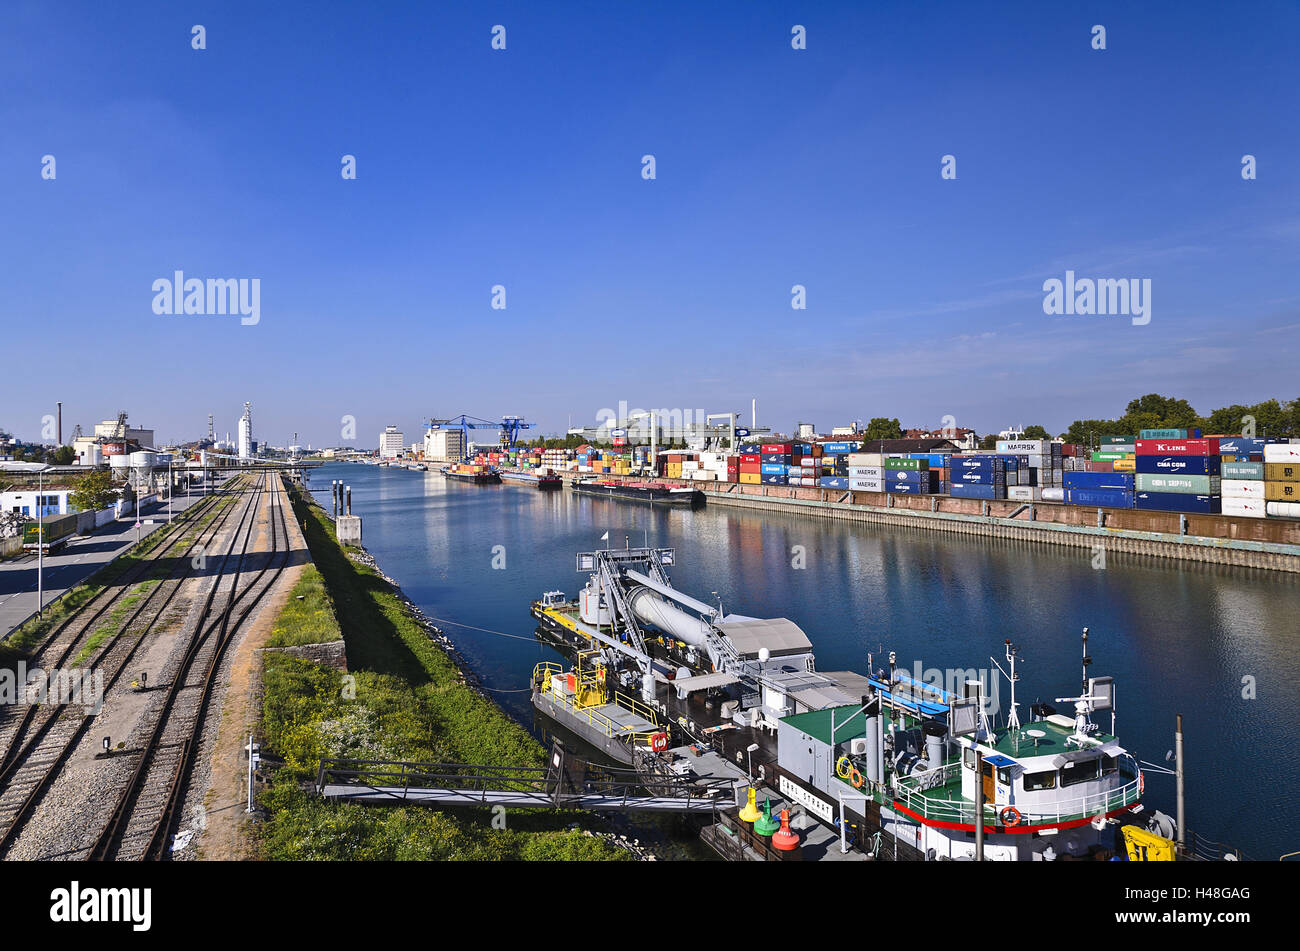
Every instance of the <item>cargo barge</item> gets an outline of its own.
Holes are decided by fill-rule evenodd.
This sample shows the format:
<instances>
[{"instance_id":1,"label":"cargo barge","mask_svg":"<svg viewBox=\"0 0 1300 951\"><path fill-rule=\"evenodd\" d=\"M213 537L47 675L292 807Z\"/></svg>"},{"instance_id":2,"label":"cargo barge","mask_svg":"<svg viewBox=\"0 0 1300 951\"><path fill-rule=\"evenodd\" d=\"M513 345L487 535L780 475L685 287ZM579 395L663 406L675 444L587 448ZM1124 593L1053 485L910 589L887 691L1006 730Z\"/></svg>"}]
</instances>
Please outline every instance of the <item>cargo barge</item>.
<instances>
[{"instance_id":1,"label":"cargo barge","mask_svg":"<svg viewBox=\"0 0 1300 951\"><path fill-rule=\"evenodd\" d=\"M500 476L496 471L486 466L457 464L450 466L444 466L440 470L445 477L475 484L497 484L501 481Z\"/></svg>"},{"instance_id":2,"label":"cargo barge","mask_svg":"<svg viewBox=\"0 0 1300 951\"><path fill-rule=\"evenodd\" d=\"M750 785L749 805L701 835L727 857L770 857L816 839L816 855L838 858L894 858L1027 860L1173 857L1176 830L1170 817L1143 808L1145 782L1137 760L1115 736L1114 680L1090 675L1085 628L1083 673L1078 696L1057 698L1073 715L1060 715L1050 703L1036 703L1022 726L1016 696L1018 651L1007 641L1004 647L1007 666L954 680L955 673L901 668L890 651L886 668L867 656L867 673L816 671L811 642L793 620L729 614L673 588L664 569L673 563L672 549L629 548L579 553L576 565L590 578L574 602L553 590L531 605L542 635L574 658L571 669L543 662L533 670L533 707L606 754L636 767L648 780L665 775L732 778L743 803L743 786ZM760 823L755 798L801 809L818 824L775 842L775 808ZM1108 733L1092 718L1108 712ZM1010 703L998 702L1005 684Z\"/></svg>"},{"instance_id":3,"label":"cargo barge","mask_svg":"<svg viewBox=\"0 0 1300 951\"><path fill-rule=\"evenodd\" d=\"M651 504L693 506L704 504L704 494L696 489L656 482L626 482L617 479L607 480L586 479L574 481L571 486L575 492L608 498L636 501Z\"/></svg>"},{"instance_id":4,"label":"cargo barge","mask_svg":"<svg viewBox=\"0 0 1300 951\"><path fill-rule=\"evenodd\" d=\"M540 489L557 489L562 487L563 481L561 476L552 472L536 473L518 470L502 469L497 472L503 482L510 482L514 483L532 485Z\"/></svg>"}]
</instances>

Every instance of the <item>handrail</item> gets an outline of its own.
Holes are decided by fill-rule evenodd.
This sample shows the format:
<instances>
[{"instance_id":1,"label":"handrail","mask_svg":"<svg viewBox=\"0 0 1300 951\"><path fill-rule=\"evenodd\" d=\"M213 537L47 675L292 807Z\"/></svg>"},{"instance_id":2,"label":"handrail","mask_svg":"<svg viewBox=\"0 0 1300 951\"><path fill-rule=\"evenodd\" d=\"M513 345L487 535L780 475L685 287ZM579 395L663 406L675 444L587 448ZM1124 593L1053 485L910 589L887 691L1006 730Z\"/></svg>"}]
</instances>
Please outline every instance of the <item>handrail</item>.
<instances>
[{"instance_id":1,"label":"handrail","mask_svg":"<svg viewBox=\"0 0 1300 951\"><path fill-rule=\"evenodd\" d=\"M1061 801L1051 804L1053 808L1045 810L1012 802L1026 824L1039 824L1066 821L1109 812L1132 804L1140 799L1140 782L1136 780L1103 792ZM906 782L914 777L896 780L893 790L894 798L926 819L975 823L975 803L966 800L952 801L936 800L923 794L923 790L910 788ZM985 809L992 809L995 815L1005 804L986 802Z\"/></svg>"}]
</instances>

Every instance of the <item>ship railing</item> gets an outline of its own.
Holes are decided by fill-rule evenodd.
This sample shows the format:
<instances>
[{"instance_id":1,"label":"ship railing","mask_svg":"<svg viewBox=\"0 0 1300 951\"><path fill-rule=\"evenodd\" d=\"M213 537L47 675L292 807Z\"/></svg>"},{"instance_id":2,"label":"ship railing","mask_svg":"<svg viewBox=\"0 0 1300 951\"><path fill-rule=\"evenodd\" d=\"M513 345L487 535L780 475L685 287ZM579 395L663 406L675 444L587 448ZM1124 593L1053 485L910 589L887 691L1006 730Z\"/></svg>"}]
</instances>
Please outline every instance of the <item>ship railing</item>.
<instances>
[{"instance_id":1,"label":"ship railing","mask_svg":"<svg viewBox=\"0 0 1300 951\"><path fill-rule=\"evenodd\" d=\"M1022 824L1039 825L1070 821L1105 814L1131 805L1139 801L1141 794L1139 780L1098 793L1032 806L1015 803L985 803L985 822L996 820L1008 805L1014 806L1020 814ZM892 789L894 800L925 820L975 824L975 804L968 800L942 800L926 794L929 790L947 783L937 782L925 776L896 778Z\"/></svg>"}]
</instances>

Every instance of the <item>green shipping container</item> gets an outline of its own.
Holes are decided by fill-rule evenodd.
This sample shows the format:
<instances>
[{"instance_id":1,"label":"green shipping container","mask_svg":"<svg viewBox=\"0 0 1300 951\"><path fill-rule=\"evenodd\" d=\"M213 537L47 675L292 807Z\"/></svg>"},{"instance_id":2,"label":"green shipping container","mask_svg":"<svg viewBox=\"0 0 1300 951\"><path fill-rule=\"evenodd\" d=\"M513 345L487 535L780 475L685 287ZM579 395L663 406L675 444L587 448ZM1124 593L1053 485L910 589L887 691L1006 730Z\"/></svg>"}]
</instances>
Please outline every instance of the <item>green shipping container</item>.
<instances>
[{"instance_id":1,"label":"green shipping container","mask_svg":"<svg viewBox=\"0 0 1300 951\"><path fill-rule=\"evenodd\" d=\"M1140 492L1165 492L1186 493L1202 495L1219 495L1221 491L1220 477L1205 475L1174 475L1137 473L1136 478L1136 490Z\"/></svg>"},{"instance_id":2,"label":"green shipping container","mask_svg":"<svg viewBox=\"0 0 1300 951\"><path fill-rule=\"evenodd\" d=\"M1144 439L1156 439L1179 440L1187 439L1189 435L1188 430L1184 429L1145 429L1140 432L1139 438Z\"/></svg>"},{"instance_id":3,"label":"green shipping container","mask_svg":"<svg viewBox=\"0 0 1300 951\"><path fill-rule=\"evenodd\" d=\"M929 467L928 460L905 458L886 458L884 468L898 470L915 470L928 471Z\"/></svg>"},{"instance_id":4,"label":"green shipping container","mask_svg":"<svg viewBox=\"0 0 1300 951\"><path fill-rule=\"evenodd\" d=\"M1137 437L1131 436L1102 436L1099 442L1103 445L1131 445L1135 443Z\"/></svg>"},{"instance_id":5,"label":"green shipping container","mask_svg":"<svg viewBox=\"0 0 1300 951\"><path fill-rule=\"evenodd\" d=\"M1221 476L1225 479L1249 480L1262 481L1265 477L1264 462L1224 462L1221 466Z\"/></svg>"},{"instance_id":6,"label":"green shipping container","mask_svg":"<svg viewBox=\"0 0 1300 951\"><path fill-rule=\"evenodd\" d=\"M1098 451L1091 454L1091 461L1098 462L1112 462L1128 458L1131 453Z\"/></svg>"}]
</instances>

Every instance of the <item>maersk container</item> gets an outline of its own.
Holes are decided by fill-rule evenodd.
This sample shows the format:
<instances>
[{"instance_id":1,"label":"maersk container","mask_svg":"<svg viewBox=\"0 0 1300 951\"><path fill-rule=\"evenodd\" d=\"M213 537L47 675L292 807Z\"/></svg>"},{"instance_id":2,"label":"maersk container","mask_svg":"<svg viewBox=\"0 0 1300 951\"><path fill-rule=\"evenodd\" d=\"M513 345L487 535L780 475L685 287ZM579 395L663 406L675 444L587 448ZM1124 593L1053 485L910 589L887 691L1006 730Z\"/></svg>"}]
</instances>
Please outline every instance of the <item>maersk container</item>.
<instances>
[{"instance_id":1,"label":"maersk container","mask_svg":"<svg viewBox=\"0 0 1300 951\"><path fill-rule=\"evenodd\" d=\"M949 489L949 494L955 498L966 498L986 500L994 500L1004 498L1005 494L1005 487L1000 485L984 484L975 484L953 483Z\"/></svg>"},{"instance_id":2,"label":"maersk container","mask_svg":"<svg viewBox=\"0 0 1300 951\"><path fill-rule=\"evenodd\" d=\"M1137 473L1174 475L1179 474L1220 475L1221 461L1220 456L1196 456L1184 455L1164 456L1138 455L1135 459Z\"/></svg>"},{"instance_id":3,"label":"maersk container","mask_svg":"<svg viewBox=\"0 0 1300 951\"><path fill-rule=\"evenodd\" d=\"M848 481L850 489L857 491L884 492L884 483L883 479L878 477L872 478L856 478L850 477Z\"/></svg>"},{"instance_id":4,"label":"maersk container","mask_svg":"<svg viewBox=\"0 0 1300 951\"><path fill-rule=\"evenodd\" d=\"M1095 472L1075 471L1064 473L1063 484L1067 492L1072 489L1089 490L1108 490L1132 492L1135 487L1135 478L1133 473Z\"/></svg>"},{"instance_id":5,"label":"maersk container","mask_svg":"<svg viewBox=\"0 0 1300 951\"><path fill-rule=\"evenodd\" d=\"M1300 518L1300 502L1268 501L1266 505L1267 516L1274 517Z\"/></svg>"},{"instance_id":6,"label":"maersk container","mask_svg":"<svg viewBox=\"0 0 1300 951\"><path fill-rule=\"evenodd\" d=\"M1265 475L1264 462L1221 462L1221 475L1224 480L1250 480L1259 481L1264 479Z\"/></svg>"},{"instance_id":7,"label":"maersk container","mask_svg":"<svg viewBox=\"0 0 1300 951\"><path fill-rule=\"evenodd\" d=\"M1197 475L1193 474L1181 475L1147 474L1137 474L1135 487L1137 491L1160 492L1178 492L1198 494L1217 495L1221 494L1220 476Z\"/></svg>"},{"instance_id":8,"label":"maersk container","mask_svg":"<svg viewBox=\"0 0 1300 951\"><path fill-rule=\"evenodd\" d=\"M819 482L820 486L825 488L842 489L849 489L849 481L847 477L827 476L821 476Z\"/></svg>"},{"instance_id":9,"label":"maersk container","mask_svg":"<svg viewBox=\"0 0 1300 951\"><path fill-rule=\"evenodd\" d=\"M1006 453L1036 455L1051 454L1053 444L1058 446L1061 444L1054 444L1049 440L997 440L995 444L996 450L999 454Z\"/></svg>"},{"instance_id":10,"label":"maersk container","mask_svg":"<svg viewBox=\"0 0 1300 951\"><path fill-rule=\"evenodd\" d=\"M1198 514L1221 514L1221 497L1214 495L1202 495L1172 492L1138 492L1135 501L1137 509Z\"/></svg>"},{"instance_id":11,"label":"maersk container","mask_svg":"<svg viewBox=\"0 0 1300 951\"><path fill-rule=\"evenodd\" d=\"M1260 518L1266 517L1268 503L1258 498L1235 498L1224 496L1221 501L1221 514L1225 516Z\"/></svg>"},{"instance_id":12,"label":"maersk container","mask_svg":"<svg viewBox=\"0 0 1300 951\"><path fill-rule=\"evenodd\" d=\"M848 473L849 477L883 479L884 468L880 466L848 466Z\"/></svg>"},{"instance_id":13,"label":"maersk container","mask_svg":"<svg viewBox=\"0 0 1300 951\"><path fill-rule=\"evenodd\" d=\"M1244 499L1266 499L1266 483L1262 480L1233 479L1221 481L1221 493L1224 498Z\"/></svg>"},{"instance_id":14,"label":"maersk container","mask_svg":"<svg viewBox=\"0 0 1300 951\"><path fill-rule=\"evenodd\" d=\"M1135 492L1113 489L1097 489L1075 488L1065 487L1065 504L1118 508L1133 508Z\"/></svg>"}]
</instances>

